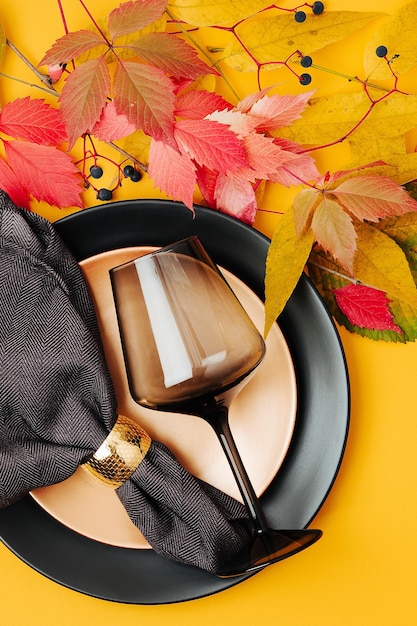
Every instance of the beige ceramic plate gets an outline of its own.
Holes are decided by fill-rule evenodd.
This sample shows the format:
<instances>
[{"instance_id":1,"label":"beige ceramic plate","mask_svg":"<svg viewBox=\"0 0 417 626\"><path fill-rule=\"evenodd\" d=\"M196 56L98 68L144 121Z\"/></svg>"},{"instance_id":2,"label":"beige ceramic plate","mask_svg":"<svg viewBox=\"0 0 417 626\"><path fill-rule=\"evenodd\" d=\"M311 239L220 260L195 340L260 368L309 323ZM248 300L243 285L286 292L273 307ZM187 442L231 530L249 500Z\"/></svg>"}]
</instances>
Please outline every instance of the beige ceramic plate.
<instances>
[{"instance_id":1,"label":"beige ceramic plate","mask_svg":"<svg viewBox=\"0 0 417 626\"><path fill-rule=\"evenodd\" d=\"M116 390L119 412L137 420L153 438L165 443L189 471L235 497L241 499L234 479L216 436L209 425L199 418L183 415L159 412L140 407L131 399L128 389L109 276L109 269L149 252L154 248L139 247L106 252L82 261L81 266L93 297L107 360ZM295 423L297 393L293 364L287 345L276 324L268 336L266 357L251 380L234 401L230 413L230 425L243 460L256 491L259 495L265 490L280 468L289 446ZM120 547L149 548L148 544L140 532L129 519L115 492L79 468L72 477L59 484L33 491L32 496L49 514L68 527L92 539ZM264 320L264 306L257 296L239 279L224 270L224 274L239 299L258 328L262 332Z\"/></svg>"}]
</instances>

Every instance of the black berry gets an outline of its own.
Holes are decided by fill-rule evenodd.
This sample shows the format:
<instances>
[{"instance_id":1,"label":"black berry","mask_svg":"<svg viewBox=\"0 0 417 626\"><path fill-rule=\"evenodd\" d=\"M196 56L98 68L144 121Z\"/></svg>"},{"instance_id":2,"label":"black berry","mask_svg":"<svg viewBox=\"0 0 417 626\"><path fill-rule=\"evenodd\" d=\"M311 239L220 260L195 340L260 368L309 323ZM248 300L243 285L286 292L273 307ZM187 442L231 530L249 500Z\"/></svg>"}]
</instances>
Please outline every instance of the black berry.
<instances>
[{"instance_id":1,"label":"black berry","mask_svg":"<svg viewBox=\"0 0 417 626\"><path fill-rule=\"evenodd\" d=\"M303 11L296 11L295 14L295 21L299 23L301 23L305 21L306 19L306 13Z\"/></svg>"},{"instance_id":2,"label":"black berry","mask_svg":"<svg viewBox=\"0 0 417 626\"><path fill-rule=\"evenodd\" d=\"M123 170L124 176L128 178L129 178L134 174L135 170L133 166L131 165L126 165Z\"/></svg>"},{"instance_id":3,"label":"black berry","mask_svg":"<svg viewBox=\"0 0 417 626\"><path fill-rule=\"evenodd\" d=\"M322 14L324 10L324 6L323 2L319 1L317 1L313 3L312 8L313 14L318 15Z\"/></svg>"},{"instance_id":4,"label":"black berry","mask_svg":"<svg viewBox=\"0 0 417 626\"><path fill-rule=\"evenodd\" d=\"M386 56L388 52L387 47L383 45L381 45L377 47L375 52L378 57L382 58Z\"/></svg>"},{"instance_id":5,"label":"black berry","mask_svg":"<svg viewBox=\"0 0 417 626\"><path fill-rule=\"evenodd\" d=\"M103 170L100 166L94 165L90 167L90 174L94 179L98 179L102 177L103 175Z\"/></svg>"},{"instance_id":6,"label":"black berry","mask_svg":"<svg viewBox=\"0 0 417 626\"><path fill-rule=\"evenodd\" d=\"M310 84L312 79L311 75L307 73L303 73L299 78L299 81L301 85L305 86Z\"/></svg>"},{"instance_id":7,"label":"black berry","mask_svg":"<svg viewBox=\"0 0 417 626\"><path fill-rule=\"evenodd\" d=\"M142 175L140 171L138 170L133 170L135 171L131 174L130 178L132 182L138 182L142 179Z\"/></svg>"},{"instance_id":8,"label":"black berry","mask_svg":"<svg viewBox=\"0 0 417 626\"><path fill-rule=\"evenodd\" d=\"M310 56L306 55L307 56L302 57L300 62L302 67L307 68L311 66L312 64L312 59Z\"/></svg>"},{"instance_id":9,"label":"black berry","mask_svg":"<svg viewBox=\"0 0 417 626\"><path fill-rule=\"evenodd\" d=\"M112 199L112 196L113 194L111 190L105 188L101 188L97 193L97 199L103 201L108 201Z\"/></svg>"}]
</instances>

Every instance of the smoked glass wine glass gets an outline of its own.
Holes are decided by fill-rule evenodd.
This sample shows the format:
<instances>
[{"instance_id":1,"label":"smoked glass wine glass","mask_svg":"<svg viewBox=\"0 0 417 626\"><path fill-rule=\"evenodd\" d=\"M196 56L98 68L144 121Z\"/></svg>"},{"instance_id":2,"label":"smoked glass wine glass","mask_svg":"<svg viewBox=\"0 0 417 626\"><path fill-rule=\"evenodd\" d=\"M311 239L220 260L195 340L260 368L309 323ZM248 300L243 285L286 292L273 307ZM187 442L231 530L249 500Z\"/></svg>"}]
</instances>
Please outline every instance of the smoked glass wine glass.
<instances>
[{"instance_id":1,"label":"smoked glass wine glass","mask_svg":"<svg viewBox=\"0 0 417 626\"><path fill-rule=\"evenodd\" d=\"M173 244L112 269L110 273L130 391L135 401L146 408L193 415L206 420L214 430L227 457L252 523L253 531L251 540L238 554L226 560L218 575L224 577L235 576L255 571L295 553L312 544L321 536L321 531L312 529L278 530L270 529L260 502L251 483L236 446L229 426L228 415L230 403L255 372L265 353L264 341L217 267L207 254L198 238L194 236Z\"/></svg>"}]
</instances>

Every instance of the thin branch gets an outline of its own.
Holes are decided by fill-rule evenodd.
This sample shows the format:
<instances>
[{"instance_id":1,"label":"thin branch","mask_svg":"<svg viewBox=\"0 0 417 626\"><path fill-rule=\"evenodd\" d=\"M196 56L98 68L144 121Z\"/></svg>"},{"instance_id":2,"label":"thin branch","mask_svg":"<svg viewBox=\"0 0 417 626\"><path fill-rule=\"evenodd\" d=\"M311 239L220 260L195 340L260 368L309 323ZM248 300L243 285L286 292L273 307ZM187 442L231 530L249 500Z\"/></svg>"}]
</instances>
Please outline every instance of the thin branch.
<instances>
[{"instance_id":1,"label":"thin branch","mask_svg":"<svg viewBox=\"0 0 417 626\"><path fill-rule=\"evenodd\" d=\"M40 90L49 95L54 95L52 96L58 97L59 95L57 91L49 87L49 88L33 83L31 83L22 79L0 72L0 76L20 83L27 86Z\"/></svg>"},{"instance_id":2,"label":"thin branch","mask_svg":"<svg viewBox=\"0 0 417 626\"><path fill-rule=\"evenodd\" d=\"M122 148L112 142L107 142L109 146L110 146L119 153L135 163L139 169L140 169L145 172L149 171L148 170L148 166L138 160Z\"/></svg>"},{"instance_id":3,"label":"thin branch","mask_svg":"<svg viewBox=\"0 0 417 626\"><path fill-rule=\"evenodd\" d=\"M49 90L49 92L53 92L57 91L53 87L49 75L45 74L38 70L22 52L8 39L5 41L12 51L22 60L25 65L27 65L36 76Z\"/></svg>"}]
</instances>

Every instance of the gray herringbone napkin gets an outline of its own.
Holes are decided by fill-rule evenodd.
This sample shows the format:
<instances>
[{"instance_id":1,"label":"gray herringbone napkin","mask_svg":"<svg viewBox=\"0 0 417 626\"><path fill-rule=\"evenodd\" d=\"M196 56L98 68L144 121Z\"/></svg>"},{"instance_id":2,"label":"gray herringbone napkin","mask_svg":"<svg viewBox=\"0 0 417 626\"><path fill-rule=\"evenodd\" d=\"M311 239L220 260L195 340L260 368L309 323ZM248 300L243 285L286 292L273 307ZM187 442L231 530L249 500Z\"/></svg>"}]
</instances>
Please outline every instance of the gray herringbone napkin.
<instances>
[{"instance_id":1,"label":"gray herringbone napkin","mask_svg":"<svg viewBox=\"0 0 417 626\"><path fill-rule=\"evenodd\" d=\"M8 506L34 488L54 484L67 478L96 452L111 430L117 418L115 395L103 355L94 310L80 269L50 223L35 213L15 207L4 193L0 192L0 506ZM239 550L248 539L246 513L242 505L222 492L190 475L163 444L153 441L147 454L133 474L116 492L132 520L142 532L157 553L215 573L226 558Z\"/></svg>"}]
</instances>

